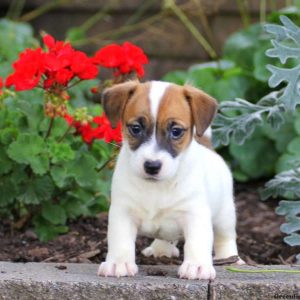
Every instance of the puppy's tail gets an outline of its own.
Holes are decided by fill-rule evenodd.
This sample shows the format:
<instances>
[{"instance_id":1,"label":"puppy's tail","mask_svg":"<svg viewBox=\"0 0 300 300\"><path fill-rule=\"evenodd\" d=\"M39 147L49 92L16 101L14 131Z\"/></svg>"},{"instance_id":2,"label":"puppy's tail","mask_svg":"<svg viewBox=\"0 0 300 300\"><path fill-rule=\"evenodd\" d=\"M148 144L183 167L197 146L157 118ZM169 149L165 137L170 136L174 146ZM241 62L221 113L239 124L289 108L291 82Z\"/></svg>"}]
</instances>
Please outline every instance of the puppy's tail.
<instances>
[{"instance_id":1,"label":"puppy's tail","mask_svg":"<svg viewBox=\"0 0 300 300\"><path fill-rule=\"evenodd\" d=\"M212 130L210 126L209 126L201 137L198 137L196 134L195 137L196 141L200 144L212 150L214 150L211 139L212 137Z\"/></svg>"}]
</instances>

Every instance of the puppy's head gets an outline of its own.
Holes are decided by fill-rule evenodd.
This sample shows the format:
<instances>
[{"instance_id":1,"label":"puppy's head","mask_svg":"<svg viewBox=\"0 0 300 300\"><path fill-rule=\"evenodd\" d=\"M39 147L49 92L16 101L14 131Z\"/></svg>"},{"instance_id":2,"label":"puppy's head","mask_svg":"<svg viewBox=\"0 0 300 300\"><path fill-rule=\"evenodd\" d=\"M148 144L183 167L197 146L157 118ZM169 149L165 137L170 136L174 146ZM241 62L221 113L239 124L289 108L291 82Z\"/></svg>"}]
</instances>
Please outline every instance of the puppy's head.
<instances>
[{"instance_id":1,"label":"puppy's head","mask_svg":"<svg viewBox=\"0 0 300 300\"><path fill-rule=\"evenodd\" d=\"M116 127L119 120L122 120L123 136L124 144L129 150L129 163L134 172L139 176L146 179L161 180L172 178L176 173L182 155L189 145L193 137L193 131L195 126L197 136L201 137L211 122L217 107L216 101L202 91L190 86L180 86L168 83L155 81L144 83L139 83L134 81L130 81L109 88L104 91L102 101L105 113L110 121L112 127Z\"/></svg>"}]
</instances>

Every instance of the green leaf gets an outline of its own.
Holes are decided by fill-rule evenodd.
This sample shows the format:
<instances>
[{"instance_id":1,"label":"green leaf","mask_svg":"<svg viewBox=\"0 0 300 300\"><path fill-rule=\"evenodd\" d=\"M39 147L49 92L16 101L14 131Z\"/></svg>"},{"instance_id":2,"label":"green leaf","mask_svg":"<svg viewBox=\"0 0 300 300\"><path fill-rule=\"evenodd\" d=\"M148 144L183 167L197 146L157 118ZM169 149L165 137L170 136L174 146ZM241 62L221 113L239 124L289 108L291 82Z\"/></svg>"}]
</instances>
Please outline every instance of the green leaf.
<instances>
[{"instance_id":1,"label":"green leaf","mask_svg":"<svg viewBox=\"0 0 300 300\"><path fill-rule=\"evenodd\" d=\"M285 197L288 192L290 199L300 198L300 180L299 171L296 169L289 169L288 171L284 171L278 174L271 180L267 182L265 188L261 194L263 201L271 196L276 197L280 196ZM284 214L286 209L290 209L289 204L281 200L280 204L280 208L276 209L278 214Z\"/></svg>"},{"instance_id":2,"label":"green leaf","mask_svg":"<svg viewBox=\"0 0 300 300\"><path fill-rule=\"evenodd\" d=\"M294 127L298 135L299 134L300 136L300 116L298 115L297 115L294 125Z\"/></svg>"},{"instance_id":3,"label":"green leaf","mask_svg":"<svg viewBox=\"0 0 300 300\"><path fill-rule=\"evenodd\" d=\"M24 133L19 135L16 141L11 144L10 145L7 152L9 157L13 160L19 163L29 164L32 160L33 159L45 149L45 144L43 139L39 136L35 134Z\"/></svg>"},{"instance_id":4,"label":"green leaf","mask_svg":"<svg viewBox=\"0 0 300 300\"><path fill-rule=\"evenodd\" d=\"M30 165L33 171L36 175L42 175L46 174L49 169L50 165L49 164L49 159L47 155L48 154L43 153L33 158L31 158L29 162Z\"/></svg>"},{"instance_id":5,"label":"green leaf","mask_svg":"<svg viewBox=\"0 0 300 300\"><path fill-rule=\"evenodd\" d=\"M254 63L253 59L255 51L261 47L262 43L266 43L268 42L264 32L261 24L255 24L250 26L245 29L231 35L227 40L224 46L224 57L234 62L244 70L254 70Z\"/></svg>"},{"instance_id":6,"label":"green leaf","mask_svg":"<svg viewBox=\"0 0 300 300\"><path fill-rule=\"evenodd\" d=\"M26 48L30 48L37 44L36 40L34 40L32 27L28 23L14 22L7 19L0 19L0 39L2 42L0 45L0 53L2 58L9 61L15 60L20 52ZM6 76L9 74L5 73L4 76Z\"/></svg>"},{"instance_id":7,"label":"green leaf","mask_svg":"<svg viewBox=\"0 0 300 300\"><path fill-rule=\"evenodd\" d=\"M239 145L232 143L229 145L230 152L235 159L236 159L241 171L251 178L253 179L258 178L264 176L269 176L273 174L274 170L274 162L278 155L276 151L270 151L273 147L273 143L262 136L253 137L246 141L243 145ZM264 154L268 153L268 155Z\"/></svg>"},{"instance_id":8,"label":"green leaf","mask_svg":"<svg viewBox=\"0 0 300 300\"><path fill-rule=\"evenodd\" d=\"M0 142L5 145L7 145L11 143L16 139L18 135L18 132L17 128L12 127L8 127L1 130L0 131Z\"/></svg>"},{"instance_id":9,"label":"green leaf","mask_svg":"<svg viewBox=\"0 0 300 300\"><path fill-rule=\"evenodd\" d=\"M63 135L66 131L68 127L68 125L66 121L62 118L55 118L52 129L51 133L51 137L52 139L56 138L58 139L63 136ZM48 131L50 120L50 118L44 118L44 119L40 124L40 128L39 128L44 134Z\"/></svg>"},{"instance_id":10,"label":"green leaf","mask_svg":"<svg viewBox=\"0 0 300 300\"><path fill-rule=\"evenodd\" d=\"M186 83L187 79L187 72L183 71L174 71L169 73L168 73L161 79L164 81L175 83L179 85L184 85Z\"/></svg>"},{"instance_id":11,"label":"green leaf","mask_svg":"<svg viewBox=\"0 0 300 300\"><path fill-rule=\"evenodd\" d=\"M288 245L293 246L300 246L300 234L294 233L284 238L284 240Z\"/></svg>"},{"instance_id":12,"label":"green leaf","mask_svg":"<svg viewBox=\"0 0 300 300\"><path fill-rule=\"evenodd\" d=\"M71 43L75 42L79 40L85 39L86 35L84 30L80 27L74 27L67 30L66 35L67 40L71 42Z\"/></svg>"},{"instance_id":13,"label":"green leaf","mask_svg":"<svg viewBox=\"0 0 300 300\"><path fill-rule=\"evenodd\" d=\"M18 197L18 200L23 202L26 204L40 204L40 202L50 200L52 197L54 190L54 186L52 181L50 177L46 175L45 176L39 177L34 177L29 179L24 183L20 186L20 193Z\"/></svg>"},{"instance_id":14,"label":"green leaf","mask_svg":"<svg viewBox=\"0 0 300 300\"><path fill-rule=\"evenodd\" d=\"M72 149L70 145L66 143L58 143L54 141L51 141L49 144L49 152L51 159L51 161L53 164L60 163L67 161L72 160L75 158L75 153Z\"/></svg>"},{"instance_id":15,"label":"green leaf","mask_svg":"<svg viewBox=\"0 0 300 300\"><path fill-rule=\"evenodd\" d=\"M82 187L91 187L95 185L96 183L97 177L99 176L95 169L97 162L92 155L88 154L83 154L78 157L78 158L71 162L68 168L68 173L72 175L78 184Z\"/></svg>"},{"instance_id":16,"label":"green leaf","mask_svg":"<svg viewBox=\"0 0 300 300\"><path fill-rule=\"evenodd\" d=\"M0 148L0 175L6 174L7 173L11 171L13 164L14 163L10 160L5 151L4 148Z\"/></svg>"},{"instance_id":17,"label":"green leaf","mask_svg":"<svg viewBox=\"0 0 300 300\"><path fill-rule=\"evenodd\" d=\"M1 190L0 197L0 207L5 207L12 203L15 199L18 193L18 189L14 181L13 182L13 177L9 177L5 176L6 177L0 177L0 192Z\"/></svg>"},{"instance_id":18,"label":"green leaf","mask_svg":"<svg viewBox=\"0 0 300 300\"><path fill-rule=\"evenodd\" d=\"M277 92L272 92L261 99L258 103L254 104L242 99L237 99L234 101L230 101L222 102L220 106L220 112L216 117L212 125L213 127L213 143L216 147L220 145L228 145L230 141L230 137L232 137L233 141L238 144L243 144L253 133L256 128L264 124L264 116L274 130L278 130L284 121L282 114L283 110L283 106L278 104ZM229 111L231 115L228 114Z\"/></svg>"},{"instance_id":19,"label":"green leaf","mask_svg":"<svg viewBox=\"0 0 300 300\"><path fill-rule=\"evenodd\" d=\"M68 231L68 227L67 226L55 225L46 220L41 216L39 216L34 219L35 231L37 233L38 237L42 242L46 242L53 239L59 235L60 234L66 233Z\"/></svg>"},{"instance_id":20,"label":"green leaf","mask_svg":"<svg viewBox=\"0 0 300 300\"><path fill-rule=\"evenodd\" d=\"M281 16L280 19L283 25L277 25L271 24L265 26L266 31L274 35L275 37L272 41L273 48L267 50L266 55L270 57L278 58L281 63L286 63L288 59L295 58L299 59L300 49L299 27L294 24L287 16ZM288 110L293 111L300 102L299 82L300 78L300 65L291 68L285 67L279 67L272 65L267 65L267 69L272 73L269 79L269 87L276 87L283 83L286 84L279 99L285 106Z\"/></svg>"},{"instance_id":21,"label":"green leaf","mask_svg":"<svg viewBox=\"0 0 300 300\"><path fill-rule=\"evenodd\" d=\"M63 188L69 185L70 185L71 181L72 174L69 174L66 166L53 166L50 171L51 175L52 178L56 186L60 188Z\"/></svg>"},{"instance_id":22,"label":"green leaf","mask_svg":"<svg viewBox=\"0 0 300 300\"><path fill-rule=\"evenodd\" d=\"M300 151L298 154L296 153L293 154L287 153L282 154L279 158L276 164L276 172L278 173L289 170L294 167L295 161L299 161L300 157Z\"/></svg>"},{"instance_id":23,"label":"green leaf","mask_svg":"<svg viewBox=\"0 0 300 300\"><path fill-rule=\"evenodd\" d=\"M42 101L39 102L41 103L35 103L31 101L27 101L19 99L17 103L18 107L18 108L26 117L29 129L33 132L37 132L37 129L40 123L43 119L44 118Z\"/></svg>"},{"instance_id":24,"label":"green leaf","mask_svg":"<svg viewBox=\"0 0 300 300\"><path fill-rule=\"evenodd\" d=\"M62 225L66 223L67 216L65 211L64 208L59 205L52 204L48 202L44 202L42 206L42 211L41 213L44 218L51 223L57 225Z\"/></svg>"},{"instance_id":25,"label":"green leaf","mask_svg":"<svg viewBox=\"0 0 300 300\"><path fill-rule=\"evenodd\" d=\"M299 136L295 138L288 144L288 151L293 154L300 155L300 138Z\"/></svg>"}]
</instances>

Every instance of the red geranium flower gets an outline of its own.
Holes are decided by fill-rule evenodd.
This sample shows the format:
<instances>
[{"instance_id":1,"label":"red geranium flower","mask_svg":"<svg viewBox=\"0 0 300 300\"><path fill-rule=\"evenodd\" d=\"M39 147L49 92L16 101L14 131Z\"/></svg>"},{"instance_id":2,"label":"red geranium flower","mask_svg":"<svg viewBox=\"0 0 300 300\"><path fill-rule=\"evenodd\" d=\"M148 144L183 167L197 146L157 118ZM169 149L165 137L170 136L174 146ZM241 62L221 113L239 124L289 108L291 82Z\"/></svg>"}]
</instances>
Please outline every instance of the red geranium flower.
<instances>
[{"instance_id":1,"label":"red geranium flower","mask_svg":"<svg viewBox=\"0 0 300 300\"><path fill-rule=\"evenodd\" d=\"M85 53L73 49L70 43L61 41L57 41L51 36L47 34L43 37L43 41L47 48L46 52L39 48L35 50L28 49L21 53L18 61L16 61L13 65L15 71L7 78L6 85L9 86L14 85L17 91L31 89L35 87L39 84L46 89L61 87L66 87L75 76L82 80L94 79L98 74L98 68L93 59L88 57ZM43 76L44 81L41 82Z\"/></svg>"},{"instance_id":2,"label":"red geranium flower","mask_svg":"<svg viewBox=\"0 0 300 300\"><path fill-rule=\"evenodd\" d=\"M93 122L97 124L98 126L95 131L95 137L98 138L103 139L108 143L115 141L115 142L120 143L122 140L122 131L121 122L119 122L117 127L114 130L111 126L110 123L105 114L101 116L94 117Z\"/></svg>"},{"instance_id":3,"label":"red geranium flower","mask_svg":"<svg viewBox=\"0 0 300 300\"><path fill-rule=\"evenodd\" d=\"M144 53L142 49L129 42L125 42L122 46L115 44L109 45L97 51L94 57L94 61L98 64L105 67L118 69L116 75L121 74L126 74L135 71L140 78L144 75L144 70L143 65L148 63L148 58Z\"/></svg>"},{"instance_id":4,"label":"red geranium flower","mask_svg":"<svg viewBox=\"0 0 300 300\"><path fill-rule=\"evenodd\" d=\"M119 144L122 140L121 125L120 121L116 129L111 129L110 123L105 114L101 116L97 116L93 118L93 121L89 123L87 122L83 124L78 121L74 121L73 117L68 114L64 117L69 126L73 126L76 130L77 134L81 135L83 141L88 144L92 143L96 139L104 139L108 144L114 141Z\"/></svg>"},{"instance_id":5,"label":"red geranium flower","mask_svg":"<svg viewBox=\"0 0 300 300\"><path fill-rule=\"evenodd\" d=\"M35 50L27 49L19 55L19 60L14 63L13 67L15 71L14 73L7 77L6 82L7 87L14 85L16 90L19 91L31 89L37 86L40 80L42 75L45 71L45 55L40 47Z\"/></svg>"}]
</instances>

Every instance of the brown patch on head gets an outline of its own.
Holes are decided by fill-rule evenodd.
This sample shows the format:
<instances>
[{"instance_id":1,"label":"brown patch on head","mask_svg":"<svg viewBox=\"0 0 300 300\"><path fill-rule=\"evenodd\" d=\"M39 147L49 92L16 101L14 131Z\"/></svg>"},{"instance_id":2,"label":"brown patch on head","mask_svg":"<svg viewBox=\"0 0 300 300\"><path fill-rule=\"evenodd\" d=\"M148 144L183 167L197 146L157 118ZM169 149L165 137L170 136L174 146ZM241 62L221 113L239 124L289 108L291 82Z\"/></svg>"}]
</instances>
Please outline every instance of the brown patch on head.
<instances>
[{"instance_id":1,"label":"brown patch on head","mask_svg":"<svg viewBox=\"0 0 300 300\"><path fill-rule=\"evenodd\" d=\"M188 86L183 87L171 84L166 90L160 104L157 123L157 139L159 146L165 149L174 157L187 148L193 137L193 127L196 126L196 140L207 147L212 149L211 140L203 136L203 134L210 124L213 118L217 108L217 102L211 97L202 91L198 89ZM178 135L178 128L184 129L181 135L177 138L173 136L174 128Z\"/></svg>"},{"instance_id":2,"label":"brown patch on head","mask_svg":"<svg viewBox=\"0 0 300 300\"><path fill-rule=\"evenodd\" d=\"M200 144L212 150L214 150L212 143L210 138L204 135L200 137L196 135L195 136L195 140Z\"/></svg>"},{"instance_id":3,"label":"brown patch on head","mask_svg":"<svg viewBox=\"0 0 300 300\"><path fill-rule=\"evenodd\" d=\"M149 95L150 83L140 83L136 81L130 81L125 83L119 84L105 90L102 96L102 103L106 114L113 128L117 126L118 122L122 120L123 138L127 140L131 149L134 150L138 148L141 144L149 139L153 131L154 125L150 113L150 105L148 97ZM137 135L133 135L132 128L134 126L139 126L142 128L142 132Z\"/></svg>"},{"instance_id":4,"label":"brown patch on head","mask_svg":"<svg viewBox=\"0 0 300 300\"><path fill-rule=\"evenodd\" d=\"M149 140L153 132L154 126L154 121L151 115L149 97L150 87L150 83L142 83L144 84L139 84L134 93L128 102L125 108L122 123L123 121L123 132L124 138L128 141L129 145L132 150L136 150L140 145ZM140 133L135 135L133 131L134 127L140 127L141 130Z\"/></svg>"},{"instance_id":5,"label":"brown patch on head","mask_svg":"<svg viewBox=\"0 0 300 300\"><path fill-rule=\"evenodd\" d=\"M105 112L111 124L112 128L116 128L119 120L122 118L124 110L129 99L135 92L135 91L140 84L136 81L130 81L124 83L115 85L112 87L104 90L101 101Z\"/></svg>"},{"instance_id":6,"label":"brown patch on head","mask_svg":"<svg viewBox=\"0 0 300 300\"><path fill-rule=\"evenodd\" d=\"M182 89L184 89L184 94L190 106L192 113L193 119L196 129L196 136L201 137L212 121L217 109L217 101L207 94L200 90L190 86L186 86Z\"/></svg>"},{"instance_id":7,"label":"brown patch on head","mask_svg":"<svg viewBox=\"0 0 300 300\"><path fill-rule=\"evenodd\" d=\"M160 147L166 150L174 157L187 148L192 138L192 129L193 127L191 110L183 92L183 88L179 86L171 84L166 90L162 98L159 106L159 110L157 120L157 140L159 147ZM179 132L180 133L178 139L174 134Z\"/></svg>"}]
</instances>

